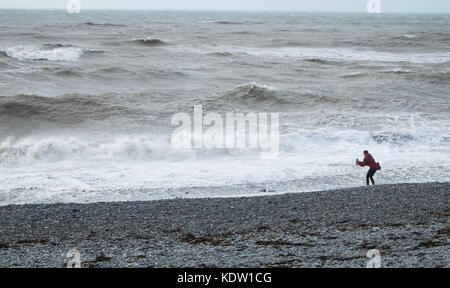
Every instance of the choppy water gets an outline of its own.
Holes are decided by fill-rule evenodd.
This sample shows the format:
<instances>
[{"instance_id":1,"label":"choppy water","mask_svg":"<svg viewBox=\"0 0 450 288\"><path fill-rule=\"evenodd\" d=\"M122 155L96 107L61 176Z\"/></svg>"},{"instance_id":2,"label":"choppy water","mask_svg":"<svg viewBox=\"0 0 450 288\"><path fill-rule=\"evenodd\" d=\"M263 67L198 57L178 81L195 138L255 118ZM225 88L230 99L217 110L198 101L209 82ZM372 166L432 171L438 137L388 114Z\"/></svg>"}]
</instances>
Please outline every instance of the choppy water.
<instances>
[{"instance_id":1,"label":"choppy water","mask_svg":"<svg viewBox=\"0 0 450 288\"><path fill-rule=\"evenodd\" d=\"M0 205L15 203L82 202L160 199L178 197L216 197L234 195L261 195L261 189L277 192L292 190L305 191L362 185L366 170L354 166L354 160L367 148L384 167L376 176L378 183L450 181L450 168L450 100L450 15L393 15L289 13L201 12L152 12L88 11L71 15L63 11L26 11L0 10ZM169 123L173 114L180 112L192 113L193 105L203 104L205 112L279 112L281 128L280 156L275 160L262 160L254 150L174 150L168 143L174 127Z\"/></svg>"}]
</instances>

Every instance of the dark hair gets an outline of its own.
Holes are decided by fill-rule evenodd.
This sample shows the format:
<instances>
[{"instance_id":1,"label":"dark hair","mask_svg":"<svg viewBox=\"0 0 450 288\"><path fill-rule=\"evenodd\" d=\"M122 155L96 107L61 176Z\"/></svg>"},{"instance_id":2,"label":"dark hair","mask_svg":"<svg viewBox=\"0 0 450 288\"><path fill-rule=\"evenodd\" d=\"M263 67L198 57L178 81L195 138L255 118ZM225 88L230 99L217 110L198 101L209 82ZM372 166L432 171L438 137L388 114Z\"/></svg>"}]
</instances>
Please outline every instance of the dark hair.
<instances>
[{"instance_id":1,"label":"dark hair","mask_svg":"<svg viewBox=\"0 0 450 288\"><path fill-rule=\"evenodd\" d=\"M370 153L366 150L362 152L365 154L367 154Z\"/></svg>"}]
</instances>

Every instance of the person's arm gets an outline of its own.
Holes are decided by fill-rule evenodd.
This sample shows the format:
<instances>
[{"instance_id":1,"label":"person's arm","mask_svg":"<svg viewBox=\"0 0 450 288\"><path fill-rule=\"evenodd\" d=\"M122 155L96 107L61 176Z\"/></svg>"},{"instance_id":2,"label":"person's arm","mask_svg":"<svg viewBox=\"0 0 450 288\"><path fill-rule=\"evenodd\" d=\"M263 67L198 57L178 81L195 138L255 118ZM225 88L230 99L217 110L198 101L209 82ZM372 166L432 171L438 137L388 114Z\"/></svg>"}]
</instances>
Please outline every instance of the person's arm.
<instances>
[{"instance_id":1,"label":"person's arm","mask_svg":"<svg viewBox=\"0 0 450 288\"><path fill-rule=\"evenodd\" d=\"M366 166L367 165L366 158L364 158L364 160L362 162L358 161L357 160L356 164L362 167Z\"/></svg>"}]
</instances>

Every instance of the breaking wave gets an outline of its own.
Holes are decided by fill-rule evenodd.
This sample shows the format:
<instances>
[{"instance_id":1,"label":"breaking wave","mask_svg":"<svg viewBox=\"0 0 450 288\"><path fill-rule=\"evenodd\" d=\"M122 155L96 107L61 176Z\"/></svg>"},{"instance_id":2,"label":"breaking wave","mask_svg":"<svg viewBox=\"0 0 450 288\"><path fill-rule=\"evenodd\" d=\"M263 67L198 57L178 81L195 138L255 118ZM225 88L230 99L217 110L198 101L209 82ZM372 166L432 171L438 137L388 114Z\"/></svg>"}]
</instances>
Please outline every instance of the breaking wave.
<instances>
[{"instance_id":1,"label":"breaking wave","mask_svg":"<svg viewBox=\"0 0 450 288\"><path fill-rule=\"evenodd\" d=\"M81 139L77 137L56 137L38 138L29 136L25 138L17 139L10 137L0 143L0 163L9 163L7 164L38 162L50 162L70 160L130 160L155 160L173 157L177 157L177 151L171 149L167 139L155 139L149 136L115 136L114 138L106 140L91 140Z\"/></svg>"},{"instance_id":2,"label":"breaking wave","mask_svg":"<svg viewBox=\"0 0 450 288\"><path fill-rule=\"evenodd\" d=\"M371 50L366 50L347 48L299 48L289 47L287 48L256 50L247 50L246 53L257 56L265 56L286 57L304 59L302 60L323 64L328 63L324 61L359 61L382 62L407 62L419 64L429 63L434 64L450 62L450 52L420 53L399 53L383 52Z\"/></svg>"},{"instance_id":3,"label":"breaking wave","mask_svg":"<svg viewBox=\"0 0 450 288\"><path fill-rule=\"evenodd\" d=\"M256 101L279 100L276 93L277 89L275 87L266 85L259 85L254 82L249 83L237 86L230 94L238 96L244 99L252 99Z\"/></svg>"},{"instance_id":4,"label":"breaking wave","mask_svg":"<svg viewBox=\"0 0 450 288\"><path fill-rule=\"evenodd\" d=\"M35 162L51 162L72 160L89 161L105 160L112 161L122 161L126 160L139 161L171 161L196 158L211 158L224 156L238 157L244 155L258 155L260 151L248 149L177 149L172 147L170 143L170 135L116 135L109 137L87 137L61 136L29 136L17 139L9 137L0 142L0 164L17 164ZM280 135L280 153L306 153L310 150L314 150L318 147L330 147L341 146L356 147L392 145L398 146L420 141L418 136L405 132L383 132L371 133L353 130L334 131L325 129L321 130L300 130L295 133Z\"/></svg>"},{"instance_id":5,"label":"breaking wave","mask_svg":"<svg viewBox=\"0 0 450 288\"><path fill-rule=\"evenodd\" d=\"M56 48L44 49L40 47L29 45L18 45L20 46L9 47L4 50L8 57L20 60L37 60L60 61L76 61L80 58L83 53L83 49L79 48L71 47L60 47Z\"/></svg>"},{"instance_id":6,"label":"breaking wave","mask_svg":"<svg viewBox=\"0 0 450 288\"><path fill-rule=\"evenodd\" d=\"M102 53L106 50L99 49L95 49L74 47L69 45L59 44L45 44L40 46L36 45L20 45L6 48L2 51L8 57L20 60L43 60L59 62L74 61L79 60L81 56L85 53Z\"/></svg>"},{"instance_id":7,"label":"breaking wave","mask_svg":"<svg viewBox=\"0 0 450 288\"><path fill-rule=\"evenodd\" d=\"M236 86L233 90L232 90L223 94L220 99L213 99L213 101L219 100L218 103L224 107L228 105L235 106L239 105L239 108L245 108L254 109L254 107L265 108L260 106L270 107L273 109L284 109L282 110L300 109L299 104L303 110L303 108L319 104L332 103L336 103L337 99L306 91L300 92L278 89L272 86L252 82Z\"/></svg>"}]
</instances>

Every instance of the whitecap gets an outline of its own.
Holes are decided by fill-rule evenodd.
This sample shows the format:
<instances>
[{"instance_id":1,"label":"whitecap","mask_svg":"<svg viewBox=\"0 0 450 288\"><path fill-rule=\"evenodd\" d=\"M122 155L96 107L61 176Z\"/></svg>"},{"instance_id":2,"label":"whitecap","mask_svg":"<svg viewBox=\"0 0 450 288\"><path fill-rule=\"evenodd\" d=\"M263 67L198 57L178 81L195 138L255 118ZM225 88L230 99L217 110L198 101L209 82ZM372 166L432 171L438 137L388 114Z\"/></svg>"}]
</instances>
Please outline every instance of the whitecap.
<instances>
[{"instance_id":1,"label":"whitecap","mask_svg":"<svg viewBox=\"0 0 450 288\"><path fill-rule=\"evenodd\" d=\"M77 61L82 56L83 52L83 48L71 47L59 47L51 49L46 49L41 46L29 45L19 45L17 46L9 47L4 50L4 52L8 57L20 60L36 60L59 61Z\"/></svg>"}]
</instances>

